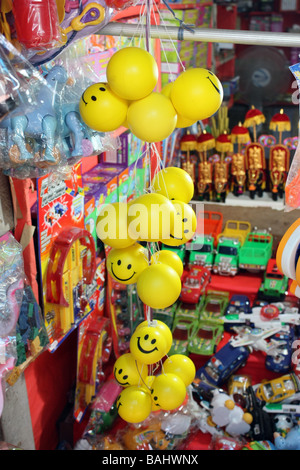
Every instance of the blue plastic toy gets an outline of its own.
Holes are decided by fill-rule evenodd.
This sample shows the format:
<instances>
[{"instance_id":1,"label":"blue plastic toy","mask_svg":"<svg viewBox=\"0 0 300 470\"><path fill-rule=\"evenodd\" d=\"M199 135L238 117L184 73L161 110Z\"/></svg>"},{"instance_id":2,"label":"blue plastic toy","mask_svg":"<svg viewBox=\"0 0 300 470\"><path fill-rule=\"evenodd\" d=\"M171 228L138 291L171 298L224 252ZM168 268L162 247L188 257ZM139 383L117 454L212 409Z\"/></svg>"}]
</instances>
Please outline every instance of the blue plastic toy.
<instances>
[{"instance_id":1,"label":"blue plastic toy","mask_svg":"<svg viewBox=\"0 0 300 470\"><path fill-rule=\"evenodd\" d=\"M298 425L294 427L285 435L287 436L284 437L278 433L274 433L274 444L277 450L300 450L300 428Z\"/></svg>"}]
</instances>

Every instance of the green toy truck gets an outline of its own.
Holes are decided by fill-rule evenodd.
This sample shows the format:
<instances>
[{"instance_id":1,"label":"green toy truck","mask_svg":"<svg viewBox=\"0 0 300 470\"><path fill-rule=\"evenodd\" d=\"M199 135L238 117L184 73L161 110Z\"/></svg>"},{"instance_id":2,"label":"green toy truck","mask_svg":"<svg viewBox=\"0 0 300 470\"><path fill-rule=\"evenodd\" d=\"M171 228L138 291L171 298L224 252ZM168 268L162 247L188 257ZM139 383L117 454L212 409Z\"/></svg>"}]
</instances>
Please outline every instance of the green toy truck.
<instances>
[{"instance_id":1,"label":"green toy truck","mask_svg":"<svg viewBox=\"0 0 300 470\"><path fill-rule=\"evenodd\" d=\"M273 243L273 236L269 232L265 231L255 231L249 233L240 251L239 260L239 266L241 269L245 269L251 272L260 272L265 271L267 266L268 262L272 255Z\"/></svg>"},{"instance_id":2,"label":"green toy truck","mask_svg":"<svg viewBox=\"0 0 300 470\"><path fill-rule=\"evenodd\" d=\"M218 243L217 250L214 261L213 268L213 272L217 274L230 276L234 276L237 274L239 265L239 254L241 246L241 243L239 239L226 237L220 237Z\"/></svg>"},{"instance_id":3,"label":"green toy truck","mask_svg":"<svg viewBox=\"0 0 300 470\"><path fill-rule=\"evenodd\" d=\"M189 267L192 267L194 265L198 265L203 266L209 269L212 269L214 258L215 251L214 250L214 238L209 235L196 235L193 240L189 244Z\"/></svg>"}]
</instances>

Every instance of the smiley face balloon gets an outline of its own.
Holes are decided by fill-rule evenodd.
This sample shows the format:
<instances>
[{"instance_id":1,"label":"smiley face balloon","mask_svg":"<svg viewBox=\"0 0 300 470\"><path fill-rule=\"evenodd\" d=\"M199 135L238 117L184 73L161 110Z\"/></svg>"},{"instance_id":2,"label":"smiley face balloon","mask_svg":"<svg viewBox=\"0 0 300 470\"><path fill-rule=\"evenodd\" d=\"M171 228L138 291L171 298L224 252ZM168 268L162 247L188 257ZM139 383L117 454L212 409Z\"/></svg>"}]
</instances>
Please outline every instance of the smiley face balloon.
<instances>
[{"instance_id":1,"label":"smiley face balloon","mask_svg":"<svg viewBox=\"0 0 300 470\"><path fill-rule=\"evenodd\" d=\"M190 385L195 378L196 370L195 366L192 360L188 357L184 355L180 354L175 354L170 356L164 361L163 365L163 369L165 373L172 373L180 377L186 386Z\"/></svg>"},{"instance_id":2,"label":"smiley face balloon","mask_svg":"<svg viewBox=\"0 0 300 470\"><path fill-rule=\"evenodd\" d=\"M181 258L173 251L164 249L156 252L152 255L151 260L151 264L159 263L163 263L168 265L174 269L177 273L179 277L181 277L183 273L183 264Z\"/></svg>"},{"instance_id":3,"label":"smiley face balloon","mask_svg":"<svg viewBox=\"0 0 300 470\"><path fill-rule=\"evenodd\" d=\"M125 388L134 385L142 385L146 380L148 376L148 366L138 361L131 353L127 353L120 356L116 361L114 365L114 369L113 373L116 380L119 385Z\"/></svg>"},{"instance_id":4,"label":"smiley face balloon","mask_svg":"<svg viewBox=\"0 0 300 470\"><path fill-rule=\"evenodd\" d=\"M82 94L79 104L79 111L82 119L88 127L100 132L109 132L118 129L126 119L128 108L128 102L122 98L119 97L114 94L108 84L104 83L97 83L88 87Z\"/></svg>"},{"instance_id":5,"label":"smiley face balloon","mask_svg":"<svg viewBox=\"0 0 300 470\"><path fill-rule=\"evenodd\" d=\"M96 231L99 238L104 243L113 248L126 248L134 244L136 240L131 238L128 232L127 204L123 202L116 202L114 203L105 204L101 207L96 223Z\"/></svg>"},{"instance_id":6,"label":"smiley face balloon","mask_svg":"<svg viewBox=\"0 0 300 470\"><path fill-rule=\"evenodd\" d=\"M114 279L122 284L132 284L137 282L137 279L143 270L147 268L148 264L147 253L145 249L142 245L136 243L129 247L121 249L111 249L107 257L107 269L110 274Z\"/></svg>"},{"instance_id":7,"label":"smiley face balloon","mask_svg":"<svg viewBox=\"0 0 300 470\"><path fill-rule=\"evenodd\" d=\"M146 320L141 323L136 327L136 331L143 327L148 326L154 327L155 328L162 332L166 341L167 348L166 353L168 353L172 345L173 337L172 338L172 333L169 327L163 322L159 320L155 319L150 322Z\"/></svg>"},{"instance_id":8,"label":"smiley face balloon","mask_svg":"<svg viewBox=\"0 0 300 470\"><path fill-rule=\"evenodd\" d=\"M153 56L147 50L137 47L124 47L113 54L108 63L106 71L107 79L110 86L116 95L128 100L139 100L145 97L151 93L157 84L159 73L157 64Z\"/></svg>"},{"instance_id":9,"label":"smiley face balloon","mask_svg":"<svg viewBox=\"0 0 300 470\"><path fill-rule=\"evenodd\" d=\"M164 236L166 236L173 227L175 214L175 209L171 201L163 195L156 193L146 193L136 198L128 204L128 234L133 239L138 239L144 241L157 241Z\"/></svg>"},{"instance_id":10,"label":"smiley face balloon","mask_svg":"<svg viewBox=\"0 0 300 470\"><path fill-rule=\"evenodd\" d=\"M196 215L194 211L190 205L186 204L178 200L172 201L174 205L175 210L174 223L174 229L170 233L168 238L160 240L165 244L169 246L178 246L182 245L190 240L193 236L196 230L197 226L197 220Z\"/></svg>"},{"instance_id":11,"label":"smiley face balloon","mask_svg":"<svg viewBox=\"0 0 300 470\"><path fill-rule=\"evenodd\" d=\"M158 329L154 327L148 326L144 326L136 329L132 336L130 340L130 351L134 357L142 363L147 364L153 364L159 361L166 355L167 351L167 343L165 338L163 332Z\"/></svg>"},{"instance_id":12,"label":"smiley face balloon","mask_svg":"<svg viewBox=\"0 0 300 470\"><path fill-rule=\"evenodd\" d=\"M151 391L151 396L154 408L161 409L169 411L177 408L182 405L186 396L186 387L181 378L171 373L166 373L158 376L153 380Z\"/></svg>"},{"instance_id":13,"label":"smiley face balloon","mask_svg":"<svg viewBox=\"0 0 300 470\"><path fill-rule=\"evenodd\" d=\"M151 412L152 408L152 404L151 397L150 393L143 388L136 386L131 386L123 389L116 401L116 406L118 413L122 419L130 423L139 423L143 421L148 417Z\"/></svg>"},{"instance_id":14,"label":"smiley face balloon","mask_svg":"<svg viewBox=\"0 0 300 470\"><path fill-rule=\"evenodd\" d=\"M202 68L191 68L180 74L176 79L171 90L170 95L172 103L178 114L188 119L196 121L208 118L217 112L223 101L223 88L221 83L217 77L209 70Z\"/></svg>"},{"instance_id":15,"label":"smiley face balloon","mask_svg":"<svg viewBox=\"0 0 300 470\"><path fill-rule=\"evenodd\" d=\"M178 298L181 292L181 280L176 271L171 267L163 263L158 263L148 266L139 276L137 282L137 294L144 304L155 309L164 309L174 304Z\"/></svg>"}]
</instances>

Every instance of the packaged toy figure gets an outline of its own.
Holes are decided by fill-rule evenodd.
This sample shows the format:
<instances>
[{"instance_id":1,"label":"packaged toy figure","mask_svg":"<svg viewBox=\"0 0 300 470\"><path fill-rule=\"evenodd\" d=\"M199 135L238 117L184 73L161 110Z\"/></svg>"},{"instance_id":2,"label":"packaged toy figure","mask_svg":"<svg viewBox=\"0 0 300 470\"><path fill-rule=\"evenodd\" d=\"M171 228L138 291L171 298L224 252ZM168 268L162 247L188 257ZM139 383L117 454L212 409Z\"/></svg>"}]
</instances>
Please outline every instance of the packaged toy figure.
<instances>
[{"instance_id":1,"label":"packaged toy figure","mask_svg":"<svg viewBox=\"0 0 300 470\"><path fill-rule=\"evenodd\" d=\"M235 196L241 195L245 191L246 185L246 165L245 156L241 149L241 144L247 144L250 140L248 129L240 124L234 127L231 132L231 140L233 144L236 143L238 144L238 151L232 155L231 168L231 178L232 176L231 187L232 191Z\"/></svg>"},{"instance_id":2,"label":"packaged toy figure","mask_svg":"<svg viewBox=\"0 0 300 470\"><path fill-rule=\"evenodd\" d=\"M247 145L246 150L246 163L248 182L248 188L250 192L250 198L254 199L256 191L259 197L262 197L266 179L265 174L266 167L264 147L257 140L256 126L266 121L265 118L261 111L252 107L246 114L244 126L253 128L253 142Z\"/></svg>"},{"instance_id":3,"label":"packaged toy figure","mask_svg":"<svg viewBox=\"0 0 300 470\"><path fill-rule=\"evenodd\" d=\"M290 161L290 152L287 146L282 143L282 132L287 131L291 129L291 124L287 115L282 110L273 116L270 123L270 129L279 131L279 142L270 148L269 167L271 186L273 200L277 200L278 195L281 199L283 197Z\"/></svg>"}]
</instances>

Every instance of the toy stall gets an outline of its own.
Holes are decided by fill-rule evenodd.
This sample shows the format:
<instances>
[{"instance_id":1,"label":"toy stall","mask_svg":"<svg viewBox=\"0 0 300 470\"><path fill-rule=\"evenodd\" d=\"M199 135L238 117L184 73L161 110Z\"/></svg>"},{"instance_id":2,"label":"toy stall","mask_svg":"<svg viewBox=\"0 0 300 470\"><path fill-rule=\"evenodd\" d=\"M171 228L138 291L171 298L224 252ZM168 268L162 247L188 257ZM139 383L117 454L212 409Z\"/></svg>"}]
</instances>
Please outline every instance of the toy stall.
<instances>
[{"instance_id":1,"label":"toy stall","mask_svg":"<svg viewBox=\"0 0 300 470\"><path fill-rule=\"evenodd\" d=\"M300 194L299 99L300 65L296 7L275 1L253 3L194 0L183 3L154 0L43 1L13 0L1 3L0 65L1 75L0 126L0 450L64 450L137 451L193 455L202 450L300 450L300 217Z\"/></svg>"}]
</instances>

